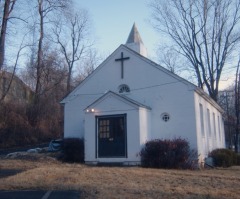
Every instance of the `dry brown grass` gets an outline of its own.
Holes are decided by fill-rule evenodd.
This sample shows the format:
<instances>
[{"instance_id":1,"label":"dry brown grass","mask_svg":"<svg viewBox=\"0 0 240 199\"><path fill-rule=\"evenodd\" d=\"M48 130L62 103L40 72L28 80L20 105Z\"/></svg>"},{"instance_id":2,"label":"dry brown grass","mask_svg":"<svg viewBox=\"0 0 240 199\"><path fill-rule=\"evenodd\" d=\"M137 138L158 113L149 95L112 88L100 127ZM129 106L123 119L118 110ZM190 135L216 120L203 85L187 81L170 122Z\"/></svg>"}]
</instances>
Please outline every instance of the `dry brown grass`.
<instances>
[{"instance_id":1,"label":"dry brown grass","mask_svg":"<svg viewBox=\"0 0 240 199\"><path fill-rule=\"evenodd\" d=\"M78 164L69 164L63 163L50 159L41 159L38 161L32 161L24 159L20 160L0 159L0 172L9 169L19 169L23 171L15 175L0 178L0 190L42 189L43 190L77 190L82 191L84 198L141 198L170 198L203 199L240 198L240 167L234 167L227 169L201 170L195 171L171 170L149 169L134 167L94 167Z\"/></svg>"}]
</instances>

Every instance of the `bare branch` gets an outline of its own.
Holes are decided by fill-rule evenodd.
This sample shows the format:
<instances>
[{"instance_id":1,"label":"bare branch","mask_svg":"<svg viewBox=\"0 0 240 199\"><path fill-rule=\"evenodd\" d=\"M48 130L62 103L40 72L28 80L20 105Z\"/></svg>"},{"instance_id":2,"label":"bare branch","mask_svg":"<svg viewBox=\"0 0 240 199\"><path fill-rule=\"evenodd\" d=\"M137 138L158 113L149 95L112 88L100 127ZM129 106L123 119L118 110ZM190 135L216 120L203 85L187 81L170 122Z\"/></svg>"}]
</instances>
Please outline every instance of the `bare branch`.
<instances>
[{"instance_id":1,"label":"bare branch","mask_svg":"<svg viewBox=\"0 0 240 199\"><path fill-rule=\"evenodd\" d=\"M231 1L227 0L197 0L193 1L189 0L177 0L179 1L171 0L167 1L161 0L163 1L152 0L151 7L153 11L153 21L154 28L168 36L178 47L180 54L186 58L191 64L191 66L195 71L198 81L198 86L203 88L203 84L205 85L211 97L215 100L217 100L218 89L218 85L221 77L222 71L229 56L235 51L237 46L239 47L240 41L239 29L240 27L240 0L235 0Z\"/></svg>"},{"instance_id":2,"label":"bare branch","mask_svg":"<svg viewBox=\"0 0 240 199\"><path fill-rule=\"evenodd\" d=\"M71 86L72 73L75 63L80 60L85 53L85 51L92 45L86 45L87 34L86 34L88 30L88 17L86 12L85 11L81 11L81 13L68 13L66 17L66 24L61 24L58 22L55 23L55 28L54 26L53 32L55 36L55 43L59 44L62 53L65 58L68 68L67 89L69 93ZM63 33L62 29L63 27L65 31Z\"/></svg>"},{"instance_id":3,"label":"bare branch","mask_svg":"<svg viewBox=\"0 0 240 199\"><path fill-rule=\"evenodd\" d=\"M0 102L2 102L5 98L9 91L11 87L13 79L14 79L18 63L18 61L21 55L22 50L26 48L27 47L29 47L29 45L23 45L24 41L26 35L25 35L21 43L16 56L15 63L13 67L13 71L12 71L10 80L6 90L3 90L3 92L0 98Z\"/></svg>"}]
</instances>

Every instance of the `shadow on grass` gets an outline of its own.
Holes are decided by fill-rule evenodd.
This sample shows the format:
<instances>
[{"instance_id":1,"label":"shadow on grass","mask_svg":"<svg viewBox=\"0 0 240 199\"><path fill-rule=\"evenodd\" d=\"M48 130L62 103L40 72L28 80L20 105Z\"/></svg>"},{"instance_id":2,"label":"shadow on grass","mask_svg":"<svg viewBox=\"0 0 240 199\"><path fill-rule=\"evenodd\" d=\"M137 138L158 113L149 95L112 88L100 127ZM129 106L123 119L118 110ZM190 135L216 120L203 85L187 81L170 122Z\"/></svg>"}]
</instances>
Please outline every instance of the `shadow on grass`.
<instances>
[{"instance_id":1,"label":"shadow on grass","mask_svg":"<svg viewBox=\"0 0 240 199\"><path fill-rule=\"evenodd\" d=\"M3 178L11 176L13 176L24 171L25 170L15 169L0 169L0 179Z\"/></svg>"}]
</instances>

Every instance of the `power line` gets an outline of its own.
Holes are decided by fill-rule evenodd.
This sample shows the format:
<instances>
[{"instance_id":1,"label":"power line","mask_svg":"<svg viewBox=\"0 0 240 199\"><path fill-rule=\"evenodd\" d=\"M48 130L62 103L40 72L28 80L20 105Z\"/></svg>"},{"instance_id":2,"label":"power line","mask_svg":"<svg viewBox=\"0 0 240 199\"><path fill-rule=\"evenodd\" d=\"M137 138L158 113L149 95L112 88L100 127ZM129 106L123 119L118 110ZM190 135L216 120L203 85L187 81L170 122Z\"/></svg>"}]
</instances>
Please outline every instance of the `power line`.
<instances>
[{"instance_id":1,"label":"power line","mask_svg":"<svg viewBox=\"0 0 240 199\"><path fill-rule=\"evenodd\" d=\"M179 81L170 82L159 84L149 86L137 88L130 89L131 93L133 91L137 91L141 90L150 89L155 87L159 87L169 85L174 84L185 81L186 80L177 80ZM67 101L69 102L70 101L74 98L78 96L91 96L98 95L102 95L108 92L106 91L107 92L91 93L83 93L75 94L69 97L73 97L72 98L71 100L71 98Z\"/></svg>"}]
</instances>

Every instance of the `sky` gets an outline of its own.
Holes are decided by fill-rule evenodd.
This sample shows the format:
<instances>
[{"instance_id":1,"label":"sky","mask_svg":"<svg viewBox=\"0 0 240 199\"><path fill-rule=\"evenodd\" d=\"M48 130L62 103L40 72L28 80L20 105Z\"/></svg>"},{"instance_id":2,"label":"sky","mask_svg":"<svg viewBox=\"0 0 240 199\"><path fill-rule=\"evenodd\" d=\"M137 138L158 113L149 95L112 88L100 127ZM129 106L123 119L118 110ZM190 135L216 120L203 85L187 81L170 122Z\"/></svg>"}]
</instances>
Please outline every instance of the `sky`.
<instances>
[{"instance_id":1,"label":"sky","mask_svg":"<svg viewBox=\"0 0 240 199\"><path fill-rule=\"evenodd\" d=\"M147 4L152 0L75 0L76 7L86 9L89 13L90 18L92 22L92 28L93 34L96 39L95 46L97 50L103 57L107 57L109 55L121 44L125 44L134 22L135 22L144 44L148 51L148 57L154 61L158 63L157 54L156 56L157 47L164 38L161 38L160 34L156 32L150 23L151 15L151 10ZM234 76L226 77L223 74L220 84L220 90L225 88L232 84L233 79L234 81Z\"/></svg>"},{"instance_id":2,"label":"sky","mask_svg":"<svg viewBox=\"0 0 240 199\"><path fill-rule=\"evenodd\" d=\"M147 4L148 4L149 0L85 0L75 0L76 5L87 10L88 10L91 20L92 20L94 36L96 37L96 47L98 51L106 56L110 54L121 44L125 44L131 29L135 21L137 27L145 46L148 50L149 57L155 57L155 51L157 47L157 43L159 39L159 37L149 22L151 11Z\"/></svg>"}]
</instances>

